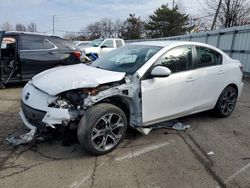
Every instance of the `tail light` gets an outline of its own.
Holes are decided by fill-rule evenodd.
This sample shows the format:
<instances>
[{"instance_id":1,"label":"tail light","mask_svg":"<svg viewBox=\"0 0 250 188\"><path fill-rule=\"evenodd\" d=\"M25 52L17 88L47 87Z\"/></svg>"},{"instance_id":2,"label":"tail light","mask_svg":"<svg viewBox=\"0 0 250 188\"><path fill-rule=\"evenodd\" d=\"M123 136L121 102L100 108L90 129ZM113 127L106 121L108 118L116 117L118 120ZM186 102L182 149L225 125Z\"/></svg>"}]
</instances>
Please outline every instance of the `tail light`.
<instances>
[{"instance_id":1,"label":"tail light","mask_svg":"<svg viewBox=\"0 0 250 188\"><path fill-rule=\"evenodd\" d=\"M240 63L239 67L242 73L243 73L243 65Z\"/></svg>"},{"instance_id":2,"label":"tail light","mask_svg":"<svg viewBox=\"0 0 250 188\"><path fill-rule=\"evenodd\" d=\"M72 53L73 55L74 56L78 59L80 59L81 53L80 51L75 51Z\"/></svg>"}]
</instances>

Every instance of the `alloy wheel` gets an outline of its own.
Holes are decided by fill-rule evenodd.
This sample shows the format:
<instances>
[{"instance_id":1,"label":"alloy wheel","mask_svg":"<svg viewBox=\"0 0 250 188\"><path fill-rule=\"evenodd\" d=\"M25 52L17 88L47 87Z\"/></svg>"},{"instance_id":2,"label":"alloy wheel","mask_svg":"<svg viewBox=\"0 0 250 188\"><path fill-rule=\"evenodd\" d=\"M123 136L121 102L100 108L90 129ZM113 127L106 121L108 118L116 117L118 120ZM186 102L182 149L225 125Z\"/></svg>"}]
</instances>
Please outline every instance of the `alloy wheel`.
<instances>
[{"instance_id":1,"label":"alloy wheel","mask_svg":"<svg viewBox=\"0 0 250 188\"><path fill-rule=\"evenodd\" d=\"M95 148L96 149L100 151L105 151L110 149L114 147L118 144L122 137L124 130L124 123L122 117L117 114L113 113L109 113L101 117L97 122L92 131L92 133L91 137L92 143Z\"/></svg>"},{"instance_id":2,"label":"alloy wheel","mask_svg":"<svg viewBox=\"0 0 250 188\"><path fill-rule=\"evenodd\" d=\"M225 115L227 115L231 113L234 109L236 103L237 95L237 94L234 88L228 88L228 90L226 90L223 96L221 103L221 112Z\"/></svg>"}]
</instances>

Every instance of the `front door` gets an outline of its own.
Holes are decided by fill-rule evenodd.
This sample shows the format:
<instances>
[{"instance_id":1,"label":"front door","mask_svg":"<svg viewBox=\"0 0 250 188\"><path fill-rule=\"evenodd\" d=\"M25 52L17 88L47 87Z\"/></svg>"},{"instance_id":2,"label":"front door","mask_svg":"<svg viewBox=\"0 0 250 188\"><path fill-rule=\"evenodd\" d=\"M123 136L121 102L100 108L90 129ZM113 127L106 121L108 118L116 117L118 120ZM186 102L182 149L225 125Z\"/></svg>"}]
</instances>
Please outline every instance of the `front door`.
<instances>
[{"instance_id":1,"label":"front door","mask_svg":"<svg viewBox=\"0 0 250 188\"><path fill-rule=\"evenodd\" d=\"M102 43L104 44L101 44L100 54L99 55L101 56L106 53L114 49L114 40L112 39L107 39L107 40Z\"/></svg>"},{"instance_id":2,"label":"front door","mask_svg":"<svg viewBox=\"0 0 250 188\"><path fill-rule=\"evenodd\" d=\"M171 49L167 52L160 58L156 62L154 66L160 65L168 67L172 73L170 76L162 78L146 78L141 82L142 98L142 111L143 121L144 125L148 125L153 123L167 119L175 118L189 113L194 107L194 97L193 93L194 85L196 78L195 72L196 71L192 70L193 64L193 51L191 46L182 46Z\"/></svg>"}]
</instances>

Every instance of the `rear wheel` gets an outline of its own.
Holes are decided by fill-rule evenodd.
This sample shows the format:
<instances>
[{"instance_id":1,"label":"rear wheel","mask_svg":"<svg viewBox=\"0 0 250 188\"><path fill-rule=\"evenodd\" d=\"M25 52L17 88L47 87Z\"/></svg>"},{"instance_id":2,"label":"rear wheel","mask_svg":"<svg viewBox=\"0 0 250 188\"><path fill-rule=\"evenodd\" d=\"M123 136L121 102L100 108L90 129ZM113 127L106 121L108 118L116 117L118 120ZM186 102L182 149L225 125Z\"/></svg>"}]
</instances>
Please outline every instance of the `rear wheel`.
<instances>
[{"instance_id":1,"label":"rear wheel","mask_svg":"<svg viewBox=\"0 0 250 188\"><path fill-rule=\"evenodd\" d=\"M234 87L230 86L229 86L225 88L221 94L214 109L213 110L215 115L221 117L226 117L230 115L233 111L235 107L237 99L237 91Z\"/></svg>"},{"instance_id":2,"label":"rear wheel","mask_svg":"<svg viewBox=\"0 0 250 188\"><path fill-rule=\"evenodd\" d=\"M92 107L86 111L86 114L82 118L78 126L78 139L80 143L87 152L94 155L100 155L105 154L113 150L119 145L123 138L126 132L127 124L127 120L126 116L123 111L119 108L111 104L103 103Z\"/></svg>"}]
</instances>

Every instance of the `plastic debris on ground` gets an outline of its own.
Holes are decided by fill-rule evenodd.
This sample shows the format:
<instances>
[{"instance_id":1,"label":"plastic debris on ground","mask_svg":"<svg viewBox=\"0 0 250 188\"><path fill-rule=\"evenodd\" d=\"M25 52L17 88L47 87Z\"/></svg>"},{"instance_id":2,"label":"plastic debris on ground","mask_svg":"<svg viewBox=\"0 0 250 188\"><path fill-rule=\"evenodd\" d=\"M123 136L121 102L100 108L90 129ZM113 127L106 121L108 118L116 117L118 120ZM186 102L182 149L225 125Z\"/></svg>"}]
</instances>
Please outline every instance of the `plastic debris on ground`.
<instances>
[{"instance_id":1,"label":"plastic debris on ground","mask_svg":"<svg viewBox=\"0 0 250 188\"><path fill-rule=\"evenodd\" d=\"M177 121L178 120L173 120L171 121L170 121L154 125L155 126L144 128L136 128L138 131L145 135L148 135L151 130L153 129L157 129L164 128L171 129L179 131L183 131L190 128L190 125L185 124Z\"/></svg>"},{"instance_id":2,"label":"plastic debris on ground","mask_svg":"<svg viewBox=\"0 0 250 188\"><path fill-rule=\"evenodd\" d=\"M7 140L10 144L15 146L28 143L32 141L34 137L35 132L34 131L36 130L32 130L28 132L28 133L20 135L21 136L11 136L7 138L6 137L6 142Z\"/></svg>"},{"instance_id":3,"label":"plastic debris on ground","mask_svg":"<svg viewBox=\"0 0 250 188\"><path fill-rule=\"evenodd\" d=\"M214 153L215 152L211 151L206 154L208 155L214 155Z\"/></svg>"}]
</instances>

